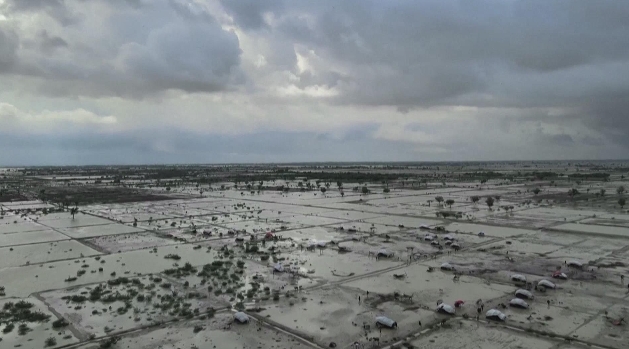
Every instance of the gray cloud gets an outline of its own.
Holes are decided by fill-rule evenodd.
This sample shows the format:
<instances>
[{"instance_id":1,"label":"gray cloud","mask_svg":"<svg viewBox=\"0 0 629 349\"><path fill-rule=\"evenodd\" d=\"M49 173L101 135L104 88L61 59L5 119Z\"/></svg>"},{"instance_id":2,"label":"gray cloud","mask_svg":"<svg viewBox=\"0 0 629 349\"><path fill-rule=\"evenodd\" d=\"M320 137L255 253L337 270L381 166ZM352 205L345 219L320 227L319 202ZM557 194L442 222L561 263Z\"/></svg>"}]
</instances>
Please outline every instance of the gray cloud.
<instances>
[{"instance_id":1,"label":"gray cloud","mask_svg":"<svg viewBox=\"0 0 629 349\"><path fill-rule=\"evenodd\" d=\"M140 98L170 90L178 90L190 92L212 92L226 90L243 83L245 77L239 66L241 52L236 34L223 29L209 13L200 7L186 6L177 1L161 0L145 3L138 1L118 1L132 6L117 6L113 3L73 1L49 3L37 1L27 4L9 3L5 5L14 12L23 11L46 11L50 8L69 8L68 3L82 16L92 16L91 10L98 10L99 6L111 6L111 14L101 19L104 26L102 31L95 31L94 22L84 21L69 27L38 30L35 37L24 41L37 43L17 52L16 43L21 36L28 37L28 32L14 28L14 36L7 30L0 32L0 73L26 77L17 87L56 97L68 97L85 96L95 97L114 96ZM54 50L71 47L64 55L50 55ZM60 37L56 32L64 32L64 38ZM12 23L16 24L19 17L15 17Z\"/></svg>"}]
</instances>

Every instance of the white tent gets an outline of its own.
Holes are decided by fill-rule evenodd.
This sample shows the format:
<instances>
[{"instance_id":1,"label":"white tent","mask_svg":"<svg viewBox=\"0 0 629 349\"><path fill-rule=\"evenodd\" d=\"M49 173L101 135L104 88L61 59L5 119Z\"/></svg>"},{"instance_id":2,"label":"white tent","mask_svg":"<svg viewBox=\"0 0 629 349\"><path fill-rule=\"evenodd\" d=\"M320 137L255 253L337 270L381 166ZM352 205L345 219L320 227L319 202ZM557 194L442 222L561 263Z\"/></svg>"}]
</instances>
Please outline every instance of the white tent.
<instances>
[{"instance_id":1,"label":"white tent","mask_svg":"<svg viewBox=\"0 0 629 349\"><path fill-rule=\"evenodd\" d=\"M486 318L502 321L505 321L507 317L506 316L506 315L499 311L495 309L490 309L486 314Z\"/></svg>"},{"instance_id":2,"label":"white tent","mask_svg":"<svg viewBox=\"0 0 629 349\"><path fill-rule=\"evenodd\" d=\"M315 244L319 247L326 247L327 243L326 241L319 241Z\"/></svg>"},{"instance_id":3,"label":"white tent","mask_svg":"<svg viewBox=\"0 0 629 349\"><path fill-rule=\"evenodd\" d=\"M425 235L424 238L425 241L430 241L434 240L435 236L435 235L429 233Z\"/></svg>"},{"instance_id":4,"label":"white tent","mask_svg":"<svg viewBox=\"0 0 629 349\"><path fill-rule=\"evenodd\" d=\"M460 247L459 243L455 242L451 244L451 247L454 248L460 248Z\"/></svg>"},{"instance_id":5,"label":"white tent","mask_svg":"<svg viewBox=\"0 0 629 349\"><path fill-rule=\"evenodd\" d=\"M455 310L454 307L444 303L440 303L437 308L437 312L453 315L455 314Z\"/></svg>"},{"instance_id":6,"label":"white tent","mask_svg":"<svg viewBox=\"0 0 629 349\"><path fill-rule=\"evenodd\" d=\"M551 276L554 278L565 280L567 280L568 279L568 275L564 273L560 272L556 272Z\"/></svg>"},{"instance_id":7,"label":"white tent","mask_svg":"<svg viewBox=\"0 0 629 349\"><path fill-rule=\"evenodd\" d=\"M431 241L431 245L436 245L434 246L439 245L439 242L437 241Z\"/></svg>"},{"instance_id":8,"label":"white tent","mask_svg":"<svg viewBox=\"0 0 629 349\"><path fill-rule=\"evenodd\" d=\"M376 255L380 257L380 256L385 257L391 257L395 254L394 253L386 250L387 249L381 248L383 249L378 250L376 254Z\"/></svg>"},{"instance_id":9,"label":"white tent","mask_svg":"<svg viewBox=\"0 0 629 349\"><path fill-rule=\"evenodd\" d=\"M443 263L440 268L443 270L447 270L449 271L454 270L454 268L451 264L447 263Z\"/></svg>"},{"instance_id":10,"label":"white tent","mask_svg":"<svg viewBox=\"0 0 629 349\"><path fill-rule=\"evenodd\" d=\"M542 286L548 288L555 289L556 285L553 283L547 280L541 280L540 282L539 280L538 286Z\"/></svg>"},{"instance_id":11,"label":"white tent","mask_svg":"<svg viewBox=\"0 0 629 349\"><path fill-rule=\"evenodd\" d=\"M519 298L530 299L534 299L534 295L529 291L524 289L519 289L515 291L515 296Z\"/></svg>"},{"instance_id":12,"label":"white tent","mask_svg":"<svg viewBox=\"0 0 629 349\"><path fill-rule=\"evenodd\" d=\"M509 303L511 306L516 307L522 308L524 309L528 309L529 307L528 303L527 303L523 300L519 298L513 298Z\"/></svg>"},{"instance_id":13,"label":"white tent","mask_svg":"<svg viewBox=\"0 0 629 349\"><path fill-rule=\"evenodd\" d=\"M430 229L430 226L426 224L421 224L420 227L420 229Z\"/></svg>"},{"instance_id":14,"label":"white tent","mask_svg":"<svg viewBox=\"0 0 629 349\"><path fill-rule=\"evenodd\" d=\"M583 263L580 262L575 260L572 260L567 262L567 265L570 267L582 268L583 267Z\"/></svg>"},{"instance_id":15,"label":"white tent","mask_svg":"<svg viewBox=\"0 0 629 349\"><path fill-rule=\"evenodd\" d=\"M450 245L454 242L450 240L446 240L445 243L445 245L449 246Z\"/></svg>"},{"instance_id":16,"label":"white tent","mask_svg":"<svg viewBox=\"0 0 629 349\"><path fill-rule=\"evenodd\" d=\"M379 316L377 317L376 318L376 325L379 326L389 327L390 328L397 327L397 323L393 320L387 317L383 316Z\"/></svg>"},{"instance_id":17,"label":"white tent","mask_svg":"<svg viewBox=\"0 0 629 349\"><path fill-rule=\"evenodd\" d=\"M242 312L237 312L234 314L234 318L237 322L242 323L248 323L249 321L249 316Z\"/></svg>"},{"instance_id":18,"label":"white tent","mask_svg":"<svg viewBox=\"0 0 629 349\"><path fill-rule=\"evenodd\" d=\"M526 277L524 275L518 274L514 274L511 276L511 280L513 281L520 282L526 282Z\"/></svg>"},{"instance_id":19,"label":"white tent","mask_svg":"<svg viewBox=\"0 0 629 349\"><path fill-rule=\"evenodd\" d=\"M451 234L447 234L442 238L445 240L455 240L454 236Z\"/></svg>"},{"instance_id":20,"label":"white tent","mask_svg":"<svg viewBox=\"0 0 629 349\"><path fill-rule=\"evenodd\" d=\"M277 263L274 267L274 270L277 272L284 272L284 268L282 264L281 263Z\"/></svg>"}]
</instances>

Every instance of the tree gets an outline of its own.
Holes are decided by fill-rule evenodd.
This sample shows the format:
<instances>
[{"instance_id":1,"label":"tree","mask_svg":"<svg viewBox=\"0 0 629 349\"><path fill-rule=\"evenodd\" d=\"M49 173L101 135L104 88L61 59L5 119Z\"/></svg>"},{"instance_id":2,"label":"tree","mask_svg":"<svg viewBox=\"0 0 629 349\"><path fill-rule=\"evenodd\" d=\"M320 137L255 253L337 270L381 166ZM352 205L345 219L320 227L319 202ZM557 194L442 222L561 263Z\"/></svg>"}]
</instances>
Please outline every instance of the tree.
<instances>
[{"instance_id":1,"label":"tree","mask_svg":"<svg viewBox=\"0 0 629 349\"><path fill-rule=\"evenodd\" d=\"M337 181L337 186L339 189L339 190L343 187L343 183L341 181Z\"/></svg>"},{"instance_id":2,"label":"tree","mask_svg":"<svg viewBox=\"0 0 629 349\"><path fill-rule=\"evenodd\" d=\"M439 204L440 206L444 200L445 199L441 196L436 196L435 198L435 202L436 200Z\"/></svg>"},{"instance_id":3,"label":"tree","mask_svg":"<svg viewBox=\"0 0 629 349\"><path fill-rule=\"evenodd\" d=\"M471 196L470 199L474 204L478 204L477 203L480 199L480 197L478 196Z\"/></svg>"},{"instance_id":4,"label":"tree","mask_svg":"<svg viewBox=\"0 0 629 349\"><path fill-rule=\"evenodd\" d=\"M446 199L446 203L450 208L450 210L452 206L455 202L456 201L452 199L448 199L447 201Z\"/></svg>"},{"instance_id":5,"label":"tree","mask_svg":"<svg viewBox=\"0 0 629 349\"><path fill-rule=\"evenodd\" d=\"M622 208L624 208L624 206L626 203L626 199L624 198L619 198L618 203L621 207Z\"/></svg>"},{"instance_id":6,"label":"tree","mask_svg":"<svg viewBox=\"0 0 629 349\"><path fill-rule=\"evenodd\" d=\"M605 189L600 189L600 195L603 196L605 195L606 191Z\"/></svg>"},{"instance_id":7,"label":"tree","mask_svg":"<svg viewBox=\"0 0 629 349\"><path fill-rule=\"evenodd\" d=\"M382 191L385 193L389 193L390 191L390 189L388 188L386 188Z\"/></svg>"},{"instance_id":8,"label":"tree","mask_svg":"<svg viewBox=\"0 0 629 349\"><path fill-rule=\"evenodd\" d=\"M345 194L344 195L344 191L341 191L340 193L343 198Z\"/></svg>"},{"instance_id":9,"label":"tree","mask_svg":"<svg viewBox=\"0 0 629 349\"><path fill-rule=\"evenodd\" d=\"M533 191L533 192L535 195L539 194L541 190L539 189L541 188L535 188Z\"/></svg>"},{"instance_id":10,"label":"tree","mask_svg":"<svg viewBox=\"0 0 629 349\"><path fill-rule=\"evenodd\" d=\"M491 209L494 204L494 198L490 196L488 196L485 201L486 204L490 210L491 210Z\"/></svg>"},{"instance_id":11,"label":"tree","mask_svg":"<svg viewBox=\"0 0 629 349\"><path fill-rule=\"evenodd\" d=\"M494 196L494 197L496 201L500 201L501 200L501 196L497 195L499 196Z\"/></svg>"},{"instance_id":12,"label":"tree","mask_svg":"<svg viewBox=\"0 0 629 349\"><path fill-rule=\"evenodd\" d=\"M363 186L362 189L362 193L364 194L368 194L369 192L369 188L368 190L367 186Z\"/></svg>"},{"instance_id":13,"label":"tree","mask_svg":"<svg viewBox=\"0 0 629 349\"><path fill-rule=\"evenodd\" d=\"M324 193L328 190L327 189L326 187L321 187L320 190L322 194L326 194Z\"/></svg>"},{"instance_id":14,"label":"tree","mask_svg":"<svg viewBox=\"0 0 629 349\"><path fill-rule=\"evenodd\" d=\"M572 198L575 198L573 197L579 194L579 191L575 188L573 188L568 191L568 195Z\"/></svg>"},{"instance_id":15,"label":"tree","mask_svg":"<svg viewBox=\"0 0 629 349\"><path fill-rule=\"evenodd\" d=\"M626 190L624 186L619 186L616 191L617 191L617 194L622 195Z\"/></svg>"}]
</instances>

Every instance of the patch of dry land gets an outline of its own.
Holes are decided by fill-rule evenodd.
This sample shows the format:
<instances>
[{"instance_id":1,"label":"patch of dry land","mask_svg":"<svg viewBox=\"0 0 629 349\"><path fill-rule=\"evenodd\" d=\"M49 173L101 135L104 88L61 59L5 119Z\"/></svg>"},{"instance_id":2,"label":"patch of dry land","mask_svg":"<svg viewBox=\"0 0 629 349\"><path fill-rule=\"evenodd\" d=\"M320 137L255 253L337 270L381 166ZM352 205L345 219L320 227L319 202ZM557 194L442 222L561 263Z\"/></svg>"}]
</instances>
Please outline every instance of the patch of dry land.
<instances>
[{"instance_id":1,"label":"patch of dry land","mask_svg":"<svg viewBox=\"0 0 629 349\"><path fill-rule=\"evenodd\" d=\"M104 174L100 185L122 195L126 186L134 186L134 197L146 201L130 202L127 196L80 202L89 195L89 182L68 180L67 188L56 187L55 196L80 198L74 217L75 198L68 205L36 199L53 175L39 176L33 187L19 186L29 200L0 203L0 348L198 348L438 348L451 349L585 348L624 349L629 339L629 229L627 208L620 208L626 183L622 168L559 163L517 164L417 166L390 168L351 167L321 173L300 167L283 169L279 177L268 179L275 167L233 167L232 172L216 171L226 178L195 182L193 175L170 170L167 177L156 177L159 169L147 170L118 183ZM520 308L513 301L520 288L532 294ZM503 322L485 317L491 308L505 315ZM393 329L375 320L380 317L390 318L396 325ZM235 313L248 316L248 323L237 323ZM85 178L78 168L72 178Z\"/></svg>"}]
</instances>

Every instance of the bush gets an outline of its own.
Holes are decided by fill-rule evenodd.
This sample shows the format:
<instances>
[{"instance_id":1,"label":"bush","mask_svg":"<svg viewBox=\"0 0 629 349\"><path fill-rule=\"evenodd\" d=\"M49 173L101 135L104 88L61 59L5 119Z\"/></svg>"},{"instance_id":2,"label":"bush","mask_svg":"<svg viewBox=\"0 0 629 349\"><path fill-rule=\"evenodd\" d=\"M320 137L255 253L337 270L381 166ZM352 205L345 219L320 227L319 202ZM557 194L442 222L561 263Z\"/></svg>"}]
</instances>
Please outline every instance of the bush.
<instances>
[{"instance_id":1,"label":"bush","mask_svg":"<svg viewBox=\"0 0 629 349\"><path fill-rule=\"evenodd\" d=\"M12 323L8 323L2 331L2 332L6 334L12 332L13 328L14 330L15 325Z\"/></svg>"},{"instance_id":2,"label":"bush","mask_svg":"<svg viewBox=\"0 0 629 349\"><path fill-rule=\"evenodd\" d=\"M47 347L51 347L57 345L57 342L55 337L50 337L45 340L45 346Z\"/></svg>"},{"instance_id":3,"label":"bush","mask_svg":"<svg viewBox=\"0 0 629 349\"><path fill-rule=\"evenodd\" d=\"M61 319L53 321L52 326L52 328L56 329L68 326L70 323L63 318L61 318Z\"/></svg>"}]
</instances>

